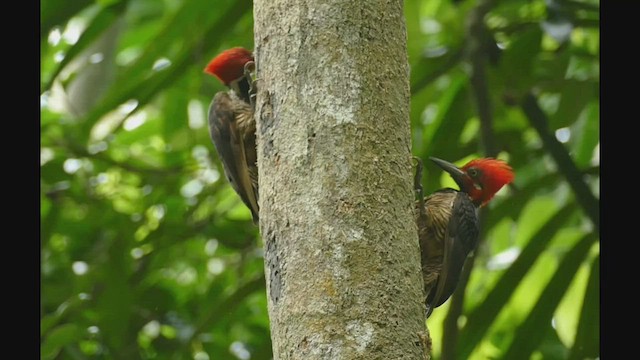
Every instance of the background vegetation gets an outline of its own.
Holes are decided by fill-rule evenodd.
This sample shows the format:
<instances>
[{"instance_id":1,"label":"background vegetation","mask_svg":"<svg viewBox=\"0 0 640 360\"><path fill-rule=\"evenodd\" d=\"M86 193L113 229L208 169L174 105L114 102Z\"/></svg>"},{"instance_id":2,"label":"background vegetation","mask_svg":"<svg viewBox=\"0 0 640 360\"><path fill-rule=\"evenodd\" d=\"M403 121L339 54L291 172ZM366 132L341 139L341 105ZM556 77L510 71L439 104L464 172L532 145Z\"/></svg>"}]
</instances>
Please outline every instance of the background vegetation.
<instances>
[{"instance_id":1,"label":"background vegetation","mask_svg":"<svg viewBox=\"0 0 640 360\"><path fill-rule=\"evenodd\" d=\"M224 0L42 0L41 5L41 349L42 359L269 359L271 355L261 242L249 213L226 182L206 128L206 111L213 94L224 87L202 71L208 60L227 47L253 47L252 2ZM595 0L405 0L411 73L413 153L425 159L424 185L427 191L454 184L426 160L433 155L461 164L473 157L492 155L508 160L517 173L514 185L500 192L483 214L483 236L465 292L436 310L428 322L434 342L434 358L451 358L454 348L459 359L582 359L599 357L599 2Z\"/></svg>"}]
</instances>

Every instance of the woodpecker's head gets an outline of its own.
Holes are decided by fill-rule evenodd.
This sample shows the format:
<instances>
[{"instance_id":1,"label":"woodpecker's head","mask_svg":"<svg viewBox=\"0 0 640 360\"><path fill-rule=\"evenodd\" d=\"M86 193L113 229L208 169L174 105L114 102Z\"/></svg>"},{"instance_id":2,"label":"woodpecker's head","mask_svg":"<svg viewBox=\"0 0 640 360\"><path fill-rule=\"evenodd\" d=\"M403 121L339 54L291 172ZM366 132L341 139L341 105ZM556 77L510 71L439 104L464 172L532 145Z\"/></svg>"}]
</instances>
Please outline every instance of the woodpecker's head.
<instances>
[{"instance_id":1,"label":"woodpecker's head","mask_svg":"<svg viewBox=\"0 0 640 360\"><path fill-rule=\"evenodd\" d=\"M248 50L241 47L236 47L224 51L211 60L205 68L204 72L216 77L224 84L229 87L234 88L234 84L244 76L245 65L249 62L255 61L254 60L253 54Z\"/></svg>"},{"instance_id":2,"label":"woodpecker's head","mask_svg":"<svg viewBox=\"0 0 640 360\"><path fill-rule=\"evenodd\" d=\"M482 158L472 160L460 168L446 161L433 157L429 158L444 170L449 173L454 180L459 186L461 190L469 195L476 206L482 206L488 203L499 190L505 185L513 181L514 175L512 168L503 161L491 158Z\"/></svg>"}]
</instances>

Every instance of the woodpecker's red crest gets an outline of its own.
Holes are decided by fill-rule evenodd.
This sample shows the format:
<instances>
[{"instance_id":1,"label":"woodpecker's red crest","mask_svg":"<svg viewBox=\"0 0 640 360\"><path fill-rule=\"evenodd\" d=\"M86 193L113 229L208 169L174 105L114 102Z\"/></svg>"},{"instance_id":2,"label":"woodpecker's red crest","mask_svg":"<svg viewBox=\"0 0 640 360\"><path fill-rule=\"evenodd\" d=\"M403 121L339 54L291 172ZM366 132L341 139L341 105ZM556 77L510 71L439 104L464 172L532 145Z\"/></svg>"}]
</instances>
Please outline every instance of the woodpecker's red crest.
<instances>
[{"instance_id":1,"label":"woodpecker's red crest","mask_svg":"<svg viewBox=\"0 0 640 360\"><path fill-rule=\"evenodd\" d=\"M460 168L446 161L432 157L431 159L442 168L449 173L459 186L461 191L466 192L471 198L476 206L485 206L503 186L513 181L514 175L512 168L505 162L501 160L490 158L481 158L472 160Z\"/></svg>"},{"instance_id":2,"label":"woodpecker's red crest","mask_svg":"<svg viewBox=\"0 0 640 360\"><path fill-rule=\"evenodd\" d=\"M216 77L223 83L228 86L231 82L240 78L244 75L244 67L247 62L254 61L253 54L248 50L241 47L236 47L224 51L210 61L203 71Z\"/></svg>"}]
</instances>

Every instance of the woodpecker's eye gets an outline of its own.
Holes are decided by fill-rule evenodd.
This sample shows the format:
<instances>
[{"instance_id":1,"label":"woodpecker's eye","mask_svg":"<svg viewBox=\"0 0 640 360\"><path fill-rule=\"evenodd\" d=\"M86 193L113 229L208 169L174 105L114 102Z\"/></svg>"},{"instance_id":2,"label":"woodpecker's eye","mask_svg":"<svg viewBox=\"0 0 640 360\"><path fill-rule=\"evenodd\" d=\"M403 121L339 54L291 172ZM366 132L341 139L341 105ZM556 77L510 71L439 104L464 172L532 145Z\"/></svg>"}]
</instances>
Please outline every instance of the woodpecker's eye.
<instances>
[{"instance_id":1,"label":"woodpecker's eye","mask_svg":"<svg viewBox=\"0 0 640 360\"><path fill-rule=\"evenodd\" d=\"M471 168L467 170L470 177L475 178L480 174L476 168Z\"/></svg>"}]
</instances>

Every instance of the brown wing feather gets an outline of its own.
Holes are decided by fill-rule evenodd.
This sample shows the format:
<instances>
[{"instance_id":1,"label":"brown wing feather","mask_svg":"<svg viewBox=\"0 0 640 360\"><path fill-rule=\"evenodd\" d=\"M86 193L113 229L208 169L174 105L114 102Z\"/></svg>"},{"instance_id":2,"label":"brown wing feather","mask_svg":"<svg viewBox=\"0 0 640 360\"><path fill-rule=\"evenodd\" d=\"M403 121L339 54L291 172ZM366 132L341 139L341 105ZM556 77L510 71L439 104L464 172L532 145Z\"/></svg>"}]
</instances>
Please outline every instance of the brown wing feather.
<instances>
[{"instance_id":1,"label":"brown wing feather","mask_svg":"<svg viewBox=\"0 0 640 360\"><path fill-rule=\"evenodd\" d=\"M446 227L446 231L443 242L443 246L442 268L437 281L433 294L426 299L432 309L441 305L452 295L456 288L466 260L469 254L474 250L477 245L478 229L478 222L476 208L467 194L460 192L456 192L455 198L451 211L451 216Z\"/></svg>"},{"instance_id":2,"label":"brown wing feather","mask_svg":"<svg viewBox=\"0 0 640 360\"><path fill-rule=\"evenodd\" d=\"M258 203L255 131L255 123L253 119L253 113L250 105L234 96L224 92L219 92L214 97L209 109L209 128L212 141L220 157L227 179L249 209L251 210L254 222L258 222Z\"/></svg>"},{"instance_id":3,"label":"brown wing feather","mask_svg":"<svg viewBox=\"0 0 640 360\"><path fill-rule=\"evenodd\" d=\"M431 314L432 310L445 302L455 290L466 259L469 253L476 248L478 233L476 208L467 194L451 189L442 189L425 198L425 203L424 219L418 218L419 232L424 289L426 299L427 317Z\"/></svg>"}]
</instances>

